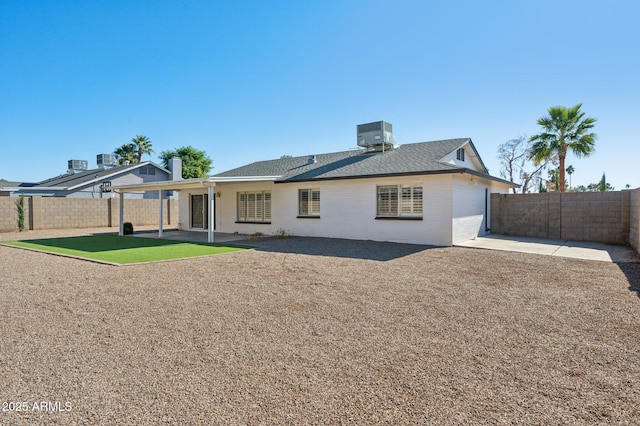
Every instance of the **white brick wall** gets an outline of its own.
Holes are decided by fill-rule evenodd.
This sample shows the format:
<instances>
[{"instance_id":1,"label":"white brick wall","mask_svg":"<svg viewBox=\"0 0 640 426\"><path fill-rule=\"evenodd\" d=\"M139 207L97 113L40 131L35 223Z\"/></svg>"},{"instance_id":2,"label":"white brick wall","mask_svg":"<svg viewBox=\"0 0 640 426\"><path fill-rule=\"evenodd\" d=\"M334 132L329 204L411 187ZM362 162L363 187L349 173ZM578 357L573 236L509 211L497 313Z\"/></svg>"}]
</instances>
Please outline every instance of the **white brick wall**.
<instances>
[{"instance_id":1,"label":"white brick wall","mask_svg":"<svg viewBox=\"0 0 640 426\"><path fill-rule=\"evenodd\" d=\"M223 183L216 186L215 192L222 195L216 199L216 232L251 234L258 231L264 234L275 234L279 229L298 236L318 236L336 238L363 239L437 245L451 245L451 179L450 175L387 178L277 184L267 182ZM424 189L424 213L423 220L376 220L376 185L422 185ZM236 195L238 191L256 191L259 190L272 190L272 224L252 224L236 223ZM305 188L321 188L321 219L298 218L298 190ZM180 207L181 229L188 229L189 207L190 194L195 192L186 192L180 193ZM204 188L197 193L207 193Z\"/></svg>"},{"instance_id":2,"label":"white brick wall","mask_svg":"<svg viewBox=\"0 0 640 426\"><path fill-rule=\"evenodd\" d=\"M453 206L452 229L452 243L456 244L485 234L485 192L489 186L480 182L478 178L467 175L456 175L453 180Z\"/></svg>"}]
</instances>

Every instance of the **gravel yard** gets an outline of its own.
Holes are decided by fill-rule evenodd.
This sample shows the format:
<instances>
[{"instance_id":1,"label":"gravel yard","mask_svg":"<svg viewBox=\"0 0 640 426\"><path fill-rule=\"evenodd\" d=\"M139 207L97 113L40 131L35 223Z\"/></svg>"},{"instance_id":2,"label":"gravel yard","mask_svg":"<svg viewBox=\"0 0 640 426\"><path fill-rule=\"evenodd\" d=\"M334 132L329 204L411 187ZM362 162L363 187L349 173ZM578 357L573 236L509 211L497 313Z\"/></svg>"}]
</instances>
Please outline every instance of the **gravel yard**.
<instances>
[{"instance_id":1,"label":"gravel yard","mask_svg":"<svg viewBox=\"0 0 640 426\"><path fill-rule=\"evenodd\" d=\"M637 424L640 413L640 263L619 264L507 252L319 239L263 240L255 250L185 260L117 267L0 246L0 402L0 425L27 424L416 424ZM28 238L64 235L64 231L29 233ZM0 234L0 239L15 239L17 234Z\"/></svg>"}]
</instances>

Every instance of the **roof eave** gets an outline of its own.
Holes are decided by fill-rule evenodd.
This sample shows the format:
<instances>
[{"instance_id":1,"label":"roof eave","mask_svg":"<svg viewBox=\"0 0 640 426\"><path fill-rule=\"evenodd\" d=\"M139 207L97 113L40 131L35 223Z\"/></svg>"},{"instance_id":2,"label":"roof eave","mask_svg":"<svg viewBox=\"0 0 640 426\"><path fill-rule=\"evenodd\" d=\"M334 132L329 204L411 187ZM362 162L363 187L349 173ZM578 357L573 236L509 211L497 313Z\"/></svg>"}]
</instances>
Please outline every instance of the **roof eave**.
<instances>
[{"instance_id":1,"label":"roof eave","mask_svg":"<svg viewBox=\"0 0 640 426\"><path fill-rule=\"evenodd\" d=\"M489 180L508 185L512 187L519 188L521 185L499 178L490 175L486 173L480 172L470 169L465 169L465 172L469 174L483 178Z\"/></svg>"},{"instance_id":2,"label":"roof eave","mask_svg":"<svg viewBox=\"0 0 640 426\"><path fill-rule=\"evenodd\" d=\"M456 168L454 169L408 172L379 174L371 175L359 175L336 177L325 177L302 179L294 179L278 180L273 183L277 184L304 182L327 181L338 180L367 179L390 177L413 176L422 175L453 174L462 174L466 173L489 180L515 187L519 187L520 185L495 177L485 173L466 168Z\"/></svg>"},{"instance_id":3,"label":"roof eave","mask_svg":"<svg viewBox=\"0 0 640 426\"><path fill-rule=\"evenodd\" d=\"M126 192L160 190L175 190L192 189L209 186L214 186L218 183L241 182L273 181L281 176L252 176L230 177L215 177L211 176L204 178L198 178L170 181L153 182L131 185L125 185L115 186L113 189L117 191Z\"/></svg>"},{"instance_id":4,"label":"roof eave","mask_svg":"<svg viewBox=\"0 0 640 426\"><path fill-rule=\"evenodd\" d=\"M471 147L474 152L479 163L480 163L483 168L484 172L488 174L488 169L482 160L475 146L470 138L468 139L468 143Z\"/></svg>"},{"instance_id":5,"label":"roof eave","mask_svg":"<svg viewBox=\"0 0 640 426\"><path fill-rule=\"evenodd\" d=\"M0 189L0 190L4 191L27 192L31 192L52 191L64 191L70 189L66 187L4 187Z\"/></svg>"}]
</instances>

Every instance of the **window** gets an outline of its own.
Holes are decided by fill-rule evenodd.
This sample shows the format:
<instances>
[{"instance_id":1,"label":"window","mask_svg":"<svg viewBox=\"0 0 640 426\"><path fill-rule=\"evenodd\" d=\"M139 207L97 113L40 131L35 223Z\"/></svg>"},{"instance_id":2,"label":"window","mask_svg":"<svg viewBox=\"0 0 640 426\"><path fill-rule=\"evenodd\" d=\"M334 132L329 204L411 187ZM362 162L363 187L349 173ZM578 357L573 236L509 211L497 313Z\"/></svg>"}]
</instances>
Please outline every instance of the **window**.
<instances>
[{"instance_id":1,"label":"window","mask_svg":"<svg viewBox=\"0 0 640 426\"><path fill-rule=\"evenodd\" d=\"M423 190L421 186L408 186L391 185L387 186L377 186L377 216L382 217L410 217L421 218L423 211Z\"/></svg>"},{"instance_id":2,"label":"window","mask_svg":"<svg viewBox=\"0 0 640 426\"><path fill-rule=\"evenodd\" d=\"M465 161L465 152L464 148L459 148L456 153L456 156L457 160L461 161Z\"/></svg>"},{"instance_id":3,"label":"window","mask_svg":"<svg viewBox=\"0 0 640 426\"><path fill-rule=\"evenodd\" d=\"M298 206L298 213L299 217L320 217L320 189L299 189Z\"/></svg>"},{"instance_id":4,"label":"window","mask_svg":"<svg viewBox=\"0 0 640 426\"><path fill-rule=\"evenodd\" d=\"M261 222L268 223L271 219L271 192L260 191L256 192L237 192L237 220L240 222Z\"/></svg>"},{"instance_id":5,"label":"window","mask_svg":"<svg viewBox=\"0 0 640 426\"><path fill-rule=\"evenodd\" d=\"M155 174L156 171L154 167L150 165L145 165L147 166L140 167L139 170L139 174L142 175L155 175L156 173Z\"/></svg>"}]
</instances>

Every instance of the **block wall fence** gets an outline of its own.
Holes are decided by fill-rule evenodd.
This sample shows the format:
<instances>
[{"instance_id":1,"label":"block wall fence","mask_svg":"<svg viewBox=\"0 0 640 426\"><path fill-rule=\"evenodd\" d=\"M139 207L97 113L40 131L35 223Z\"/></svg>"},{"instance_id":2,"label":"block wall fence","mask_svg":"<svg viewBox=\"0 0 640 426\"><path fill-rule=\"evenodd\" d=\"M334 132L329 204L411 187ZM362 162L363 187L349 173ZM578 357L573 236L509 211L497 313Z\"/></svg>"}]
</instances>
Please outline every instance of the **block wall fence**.
<instances>
[{"instance_id":1,"label":"block wall fence","mask_svg":"<svg viewBox=\"0 0 640 426\"><path fill-rule=\"evenodd\" d=\"M638 225L640 189L629 191L569 193L552 192L536 194L491 194L491 232L504 235L587 241L623 245L631 244L638 250Z\"/></svg>"},{"instance_id":2,"label":"block wall fence","mask_svg":"<svg viewBox=\"0 0 640 426\"><path fill-rule=\"evenodd\" d=\"M98 199L27 196L24 199L24 230L59 229L101 227L119 227L119 198ZM159 201L155 199L124 199L124 222L131 222L134 226L141 225L157 225L159 216ZM0 197L0 232L18 231L18 216L16 204L18 197ZM178 199L164 199L163 204L163 224L168 225L178 225Z\"/></svg>"},{"instance_id":3,"label":"block wall fence","mask_svg":"<svg viewBox=\"0 0 640 426\"><path fill-rule=\"evenodd\" d=\"M640 254L640 188L631 191L630 197L630 235L629 242L632 247Z\"/></svg>"}]
</instances>

